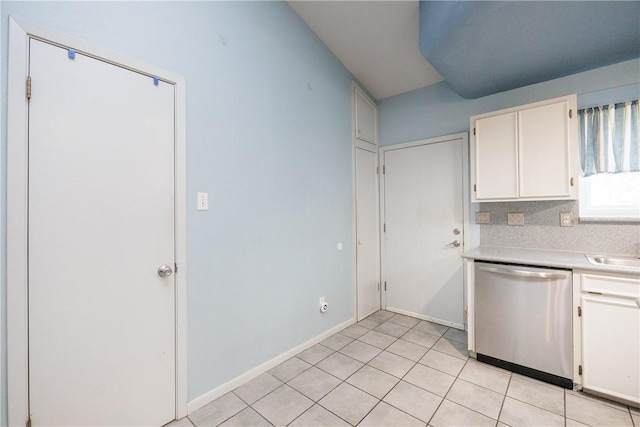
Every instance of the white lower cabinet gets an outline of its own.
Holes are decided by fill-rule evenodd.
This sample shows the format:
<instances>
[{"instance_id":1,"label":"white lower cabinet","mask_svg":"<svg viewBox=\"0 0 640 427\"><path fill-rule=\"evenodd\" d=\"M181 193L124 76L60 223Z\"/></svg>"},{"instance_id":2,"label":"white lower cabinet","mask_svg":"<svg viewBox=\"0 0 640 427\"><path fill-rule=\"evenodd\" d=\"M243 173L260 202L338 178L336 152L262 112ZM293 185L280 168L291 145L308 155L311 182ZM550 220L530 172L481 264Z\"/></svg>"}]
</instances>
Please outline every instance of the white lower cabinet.
<instances>
[{"instance_id":1,"label":"white lower cabinet","mask_svg":"<svg viewBox=\"0 0 640 427\"><path fill-rule=\"evenodd\" d=\"M640 404L640 280L637 275L607 275L584 272L575 272L574 285L579 285L574 300L579 304L576 311L577 319L576 354L579 366L576 382L581 384L584 391L591 392L628 403Z\"/></svg>"}]
</instances>

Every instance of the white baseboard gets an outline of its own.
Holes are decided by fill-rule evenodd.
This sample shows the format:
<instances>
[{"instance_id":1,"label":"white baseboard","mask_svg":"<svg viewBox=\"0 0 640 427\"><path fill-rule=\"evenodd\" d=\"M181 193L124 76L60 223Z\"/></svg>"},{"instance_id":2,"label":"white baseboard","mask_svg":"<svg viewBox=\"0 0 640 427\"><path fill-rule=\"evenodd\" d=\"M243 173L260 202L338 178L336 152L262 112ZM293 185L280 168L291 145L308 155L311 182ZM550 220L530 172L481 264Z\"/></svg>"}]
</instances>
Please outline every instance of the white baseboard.
<instances>
[{"instance_id":1,"label":"white baseboard","mask_svg":"<svg viewBox=\"0 0 640 427\"><path fill-rule=\"evenodd\" d=\"M322 341L337 332L355 323L355 319L352 318L293 348L258 366L223 384L203 394L188 402L187 408L188 414L191 414L209 403L247 382L268 371L286 360Z\"/></svg>"},{"instance_id":2,"label":"white baseboard","mask_svg":"<svg viewBox=\"0 0 640 427\"><path fill-rule=\"evenodd\" d=\"M404 310L391 307L386 307L385 310L392 312L406 315L439 324L451 327L462 330L465 330L465 325L457 323L448 321L419 314Z\"/></svg>"}]
</instances>

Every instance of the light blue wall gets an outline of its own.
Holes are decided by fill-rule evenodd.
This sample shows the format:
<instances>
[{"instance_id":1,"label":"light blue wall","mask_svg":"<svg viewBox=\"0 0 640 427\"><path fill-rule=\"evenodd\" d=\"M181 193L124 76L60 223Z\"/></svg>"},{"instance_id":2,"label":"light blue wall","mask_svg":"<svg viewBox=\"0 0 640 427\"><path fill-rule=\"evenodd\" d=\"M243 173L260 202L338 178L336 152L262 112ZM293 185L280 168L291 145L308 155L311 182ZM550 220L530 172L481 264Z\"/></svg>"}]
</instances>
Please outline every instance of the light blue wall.
<instances>
[{"instance_id":1,"label":"light blue wall","mask_svg":"<svg viewBox=\"0 0 640 427\"><path fill-rule=\"evenodd\" d=\"M472 100L460 97L445 81L440 83L403 94L381 100L379 106L380 145L389 145L460 132L469 130L469 120L471 116L483 113L575 93L583 94L640 82L640 60L633 60L593 70Z\"/></svg>"},{"instance_id":2,"label":"light blue wall","mask_svg":"<svg viewBox=\"0 0 640 427\"><path fill-rule=\"evenodd\" d=\"M6 425L7 404L6 369L6 356L7 352L6 343L6 285L6 259L5 255L6 251L6 209L5 160L6 146L4 143L6 137L5 130L5 118L6 92L4 84L5 78L5 70L2 66L0 73L0 84L2 88L0 91L0 205L0 425ZM2 57L3 59L5 50L4 40L6 40L5 31L6 24L4 19L0 19L0 42ZM3 0L0 0L0 17L2 17Z\"/></svg>"},{"instance_id":3,"label":"light blue wall","mask_svg":"<svg viewBox=\"0 0 640 427\"><path fill-rule=\"evenodd\" d=\"M186 77L188 225L188 396L190 400L355 316L352 238L351 76L285 2L3 2L2 87L2 122L6 121L6 22L10 14L180 74ZM196 212L196 192L209 192L209 212ZM318 311L318 299L325 296L331 308L324 316ZM6 135L2 133L2 153L6 148ZM338 241L343 243L342 252L336 249ZM7 284L3 276L2 289L3 295Z\"/></svg>"}]
</instances>

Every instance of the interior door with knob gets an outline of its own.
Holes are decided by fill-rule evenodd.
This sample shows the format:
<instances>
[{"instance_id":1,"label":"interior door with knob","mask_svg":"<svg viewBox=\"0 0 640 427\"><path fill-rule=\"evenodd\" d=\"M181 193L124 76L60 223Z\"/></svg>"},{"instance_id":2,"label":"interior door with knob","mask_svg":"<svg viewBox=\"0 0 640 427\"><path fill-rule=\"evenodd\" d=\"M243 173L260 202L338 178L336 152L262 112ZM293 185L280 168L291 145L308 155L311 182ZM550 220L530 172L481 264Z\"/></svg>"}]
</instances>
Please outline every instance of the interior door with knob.
<instances>
[{"instance_id":1,"label":"interior door with knob","mask_svg":"<svg viewBox=\"0 0 640 427\"><path fill-rule=\"evenodd\" d=\"M414 143L384 150L383 162L385 167L383 190L384 194L384 280L386 284L385 304L387 309L461 328L464 327L463 259L461 258L463 237L463 139L454 139L430 143Z\"/></svg>"},{"instance_id":2,"label":"interior door with knob","mask_svg":"<svg viewBox=\"0 0 640 427\"><path fill-rule=\"evenodd\" d=\"M357 292L357 320L359 321L376 311L380 309L379 270L379 246L378 199L377 153L355 147L356 197L356 270Z\"/></svg>"},{"instance_id":3,"label":"interior door with knob","mask_svg":"<svg viewBox=\"0 0 640 427\"><path fill-rule=\"evenodd\" d=\"M30 44L30 71L33 92L29 103L29 220L28 257L29 317L29 410L33 426L114 425L163 425L175 418L176 393L174 244L174 85L87 56L31 39Z\"/></svg>"}]
</instances>

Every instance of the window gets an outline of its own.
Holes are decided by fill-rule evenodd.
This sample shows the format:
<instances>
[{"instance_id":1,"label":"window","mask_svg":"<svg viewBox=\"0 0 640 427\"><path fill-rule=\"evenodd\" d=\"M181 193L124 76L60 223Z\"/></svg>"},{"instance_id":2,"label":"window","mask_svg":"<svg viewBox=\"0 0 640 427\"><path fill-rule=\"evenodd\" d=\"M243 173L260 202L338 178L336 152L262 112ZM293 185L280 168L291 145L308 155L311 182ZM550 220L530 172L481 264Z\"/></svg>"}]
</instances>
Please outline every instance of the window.
<instances>
[{"instance_id":1,"label":"window","mask_svg":"<svg viewBox=\"0 0 640 427\"><path fill-rule=\"evenodd\" d=\"M581 177L579 187L579 215L581 220L597 220L640 221L640 172L628 172L615 174L596 174L586 177Z\"/></svg>"},{"instance_id":2,"label":"window","mask_svg":"<svg viewBox=\"0 0 640 427\"><path fill-rule=\"evenodd\" d=\"M581 219L640 221L640 163L639 142L640 138L638 101L614 104L579 110L581 163L584 176L580 178L579 215Z\"/></svg>"}]
</instances>

